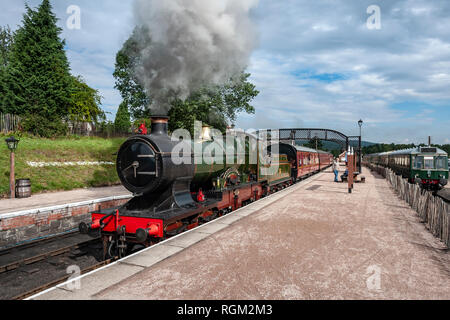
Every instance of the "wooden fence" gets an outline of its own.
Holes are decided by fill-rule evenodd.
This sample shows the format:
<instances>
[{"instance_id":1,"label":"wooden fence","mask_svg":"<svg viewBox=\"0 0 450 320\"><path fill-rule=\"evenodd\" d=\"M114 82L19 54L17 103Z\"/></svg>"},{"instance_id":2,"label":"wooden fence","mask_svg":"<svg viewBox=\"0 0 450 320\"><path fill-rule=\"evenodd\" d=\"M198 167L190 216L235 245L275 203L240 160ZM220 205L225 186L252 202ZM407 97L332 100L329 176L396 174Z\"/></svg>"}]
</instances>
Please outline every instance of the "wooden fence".
<instances>
[{"instance_id":1,"label":"wooden fence","mask_svg":"<svg viewBox=\"0 0 450 320\"><path fill-rule=\"evenodd\" d=\"M418 185L409 183L407 179L403 179L401 175L396 175L391 169L370 165L366 165L372 170L377 172L387 179L387 180L398 194L400 198L407 202L418 214L420 219L426 226L429 231L443 242L450 248L450 205L439 197L435 196L432 192L424 190Z\"/></svg>"},{"instance_id":2,"label":"wooden fence","mask_svg":"<svg viewBox=\"0 0 450 320\"><path fill-rule=\"evenodd\" d=\"M4 114L0 113L0 133L7 133L20 130L19 129L20 117L15 115L8 114Z\"/></svg>"}]
</instances>

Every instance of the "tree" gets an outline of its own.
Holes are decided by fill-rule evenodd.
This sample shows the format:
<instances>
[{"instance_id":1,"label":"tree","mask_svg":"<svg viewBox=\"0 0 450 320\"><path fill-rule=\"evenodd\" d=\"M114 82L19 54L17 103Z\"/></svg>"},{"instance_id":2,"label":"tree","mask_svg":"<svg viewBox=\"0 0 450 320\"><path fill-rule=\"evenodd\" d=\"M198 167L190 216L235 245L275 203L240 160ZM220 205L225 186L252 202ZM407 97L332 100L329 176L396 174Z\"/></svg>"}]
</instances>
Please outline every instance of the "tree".
<instances>
[{"instance_id":1,"label":"tree","mask_svg":"<svg viewBox=\"0 0 450 320\"><path fill-rule=\"evenodd\" d=\"M9 56L14 39L14 34L11 30L9 26L5 27L0 27L0 70L2 70L7 67L9 59Z\"/></svg>"},{"instance_id":2,"label":"tree","mask_svg":"<svg viewBox=\"0 0 450 320\"><path fill-rule=\"evenodd\" d=\"M100 107L102 98L98 91L88 86L84 81L81 76L76 77L72 77L72 88L71 97L72 101L69 110L69 116L70 120L80 122L97 122L100 120L105 119L105 114Z\"/></svg>"},{"instance_id":3,"label":"tree","mask_svg":"<svg viewBox=\"0 0 450 320\"><path fill-rule=\"evenodd\" d=\"M126 102L122 102L119 107L118 112L117 112L114 124L115 130L121 132L129 132L131 127L130 115Z\"/></svg>"},{"instance_id":4,"label":"tree","mask_svg":"<svg viewBox=\"0 0 450 320\"><path fill-rule=\"evenodd\" d=\"M136 29L131 36L123 45L123 46L116 56L115 70L113 74L116 80L115 87L119 91L131 114L134 119L148 118L150 114L148 107L150 104L150 99L146 94L143 86L139 83L134 75L134 70L139 58L138 54L139 50L138 48L139 44L135 38Z\"/></svg>"},{"instance_id":5,"label":"tree","mask_svg":"<svg viewBox=\"0 0 450 320\"><path fill-rule=\"evenodd\" d=\"M242 73L235 79L231 79L223 86L206 87L193 94L185 101L175 101L172 108L169 113L170 118L173 119L169 124L169 129L172 131L178 128L184 128L188 130L192 133L195 120L200 121L213 127L223 132L226 130L230 122L234 124L238 113L245 112L251 114L255 112L254 107L250 105L251 100L259 93L253 84L247 81L251 74L246 73Z\"/></svg>"},{"instance_id":6,"label":"tree","mask_svg":"<svg viewBox=\"0 0 450 320\"><path fill-rule=\"evenodd\" d=\"M9 61L9 57L14 39L14 35L9 26L4 28L0 27L0 92L2 93L6 92L7 88L5 81L6 77L6 71ZM0 96L0 113L5 113L6 111L5 106L4 108L3 102L4 98Z\"/></svg>"},{"instance_id":7,"label":"tree","mask_svg":"<svg viewBox=\"0 0 450 320\"><path fill-rule=\"evenodd\" d=\"M323 150L324 147L322 141L316 137L312 138L307 144L304 145L305 147L317 150Z\"/></svg>"},{"instance_id":8,"label":"tree","mask_svg":"<svg viewBox=\"0 0 450 320\"><path fill-rule=\"evenodd\" d=\"M365 154L370 154L386 152L391 151L401 150L413 148L417 147L413 144L396 144L393 143L389 144L377 144L369 146L363 147L362 149L362 153Z\"/></svg>"},{"instance_id":9,"label":"tree","mask_svg":"<svg viewBox=\"0 0 450 320\"><path fill-rule=\"evenodd\" d=\"M442 145L441 148L442 149L448 153L450 156L450 144L444 144L446 145Z\"/></svg>"},{"instance_id":10,"label":"tree","mask_svg":"<svg viewBox=\"0 0 450 320\"><path fill-rule=\"evenodd\" d=\"M186 101L176 100L172 101L172 107L169 113L170 118L169 129L172 130L180 128L184 128L193 131L194 120L202 121L224 132L229 124L235 122L238 113L243 112L253 114L255 111L254 107L249 104L259 93L254 85L249 82L250 74L243 72L230 80L222 86L212 86L206 82L204 88L192 94ZM151 93L146 93L143 86L134 75L134 69L139 63L139 43L138 43L135 30L131 36L124 44L122 48L116 55L116 63L114 75L116 82L115 88L119 90L123 99L130 111L131 115L135 120L150 117L149 105L151 104Z\"/></svg>"},{"instance_id":11,"label":"tree","mask_svg":"<svg viewBox=\"0 0 450 320\"><path fill-rule=\"evenodd\" d=\"M23 26L17 30L9 59L4 81L0 94L3 98L4 111L27 117L31 116L44 122L39 125L50 129L43 132L55 132L54 127L63 126L62 119L68 116L71 105L71 87L73 80L70 74L69 64L64 49L66 41L59 39L62 29L57 26L57 18L52 12L52 7L49 0L43 0L40 6L34 11L26 4L26 12L23 17Z\"/></svg>"}]
</instances>

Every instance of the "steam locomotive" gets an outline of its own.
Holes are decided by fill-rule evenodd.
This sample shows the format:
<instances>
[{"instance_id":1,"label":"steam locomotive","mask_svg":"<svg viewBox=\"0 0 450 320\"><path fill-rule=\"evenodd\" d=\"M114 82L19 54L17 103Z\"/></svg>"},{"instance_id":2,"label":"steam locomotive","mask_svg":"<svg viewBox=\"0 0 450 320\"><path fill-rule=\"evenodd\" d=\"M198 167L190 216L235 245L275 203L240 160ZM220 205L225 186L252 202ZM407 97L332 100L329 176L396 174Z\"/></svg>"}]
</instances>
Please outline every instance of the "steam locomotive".
<instances>
[{"instance_id":1,"label":"steam locomotive","mask_svg":"<svg viewBox=\"0 0 450 320\"><path fill-rule=\"evenodd\" d=\"M195 150L199 146L201 151L210 148L223 151L228 161L204 158L198 160L195 152L182 155L180 151L180 141L173 141L168 135L168 117L152 117L151 135L139 135L131 137L120 147L117 157L117 173L122 183L134 196L129 202L119 207L91 213L92 223L80 223L80 232L86 234L100 233L104 247L104 259L114 257L123 257L137 244L148 246L196 227L287 187L300 180L321 171L332 165L332 154L302 147L281 143L264 146L264 142L256 136L235 132L236 139L220 144L206 136L201 142L185 141L181 142ZM182 156L185 161L175 165L173 155ZM249 161L254 156L257 161ZM266 151L263 157L262 148Z\"/></svg>"}]
</instances>

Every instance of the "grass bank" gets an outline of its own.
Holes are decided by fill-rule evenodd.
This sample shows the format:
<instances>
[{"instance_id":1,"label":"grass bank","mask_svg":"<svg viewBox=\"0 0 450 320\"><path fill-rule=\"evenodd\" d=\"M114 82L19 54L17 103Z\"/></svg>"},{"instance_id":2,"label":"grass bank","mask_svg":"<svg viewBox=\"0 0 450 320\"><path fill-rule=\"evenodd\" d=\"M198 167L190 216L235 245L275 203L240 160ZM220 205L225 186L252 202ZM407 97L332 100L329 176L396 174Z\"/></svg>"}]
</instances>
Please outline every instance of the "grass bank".
<instances>
[{"instance_id":1,"label":"grass bank","mask_svg":"<svg viewBox=\"0 0 450 320\"><path fill-rule=\"evenodd\" d=\"M45 139L39 138L22 138L16 152L16 179L27 178L31 180L33 193L68 190L87 187L99 187L120 184L114 165L75 165L64 167L47 166L43 167L32 167L26 162L111 162L115 163L116 159L115 154L126 138L114 138L110 139L84 137L80 138ZM5 140L6 136L0 136L0 198L7 196L9 191L9 162L10 153L6 146Z\"/></svg>"}]
</instances>

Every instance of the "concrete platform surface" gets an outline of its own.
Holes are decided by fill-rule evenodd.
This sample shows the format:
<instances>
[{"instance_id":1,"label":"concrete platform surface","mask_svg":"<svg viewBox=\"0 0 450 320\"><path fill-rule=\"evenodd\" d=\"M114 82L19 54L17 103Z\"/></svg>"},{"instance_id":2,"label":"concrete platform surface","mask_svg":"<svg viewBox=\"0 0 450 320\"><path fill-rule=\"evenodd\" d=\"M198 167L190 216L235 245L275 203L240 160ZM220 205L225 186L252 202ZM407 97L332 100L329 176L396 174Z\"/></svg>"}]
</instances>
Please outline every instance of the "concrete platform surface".
<instances>
[{"instance_id":1,"label":"concrete platform surface","mask_svg":"<svg viewBox=\"0 0 450 320\"><path fill-rule=\"evenodd\" d=\"M98 199L115 196L130 195L130 192L126 190L123 186L111 186L113 187L90 188L67 191L48 193L37 194L29 198L19 199L4 199L0 200L0 215L13 212L17 212L45 207L49 207Z\"/></svg>"},{"instance_id":2,"label":"concrete platform surface","mask_svg":"<svg viewBox=\"0 0 450 320\"><path fill-rule=\"evenodd\" d=\"M33 298L38 299L112 299L116 300L137 299L185 299L189 300L274 299L450 299L450 254L443 244L433 237L418 220L416 213L397 197L384 179L365 170L366 184L356 184L353 194L348 194L346 184L333 183L334 174L329 172L242 209L237 212L138 254L80 279L80 290L68 290L65 284Z\"/></svg>"}]
</instances>

